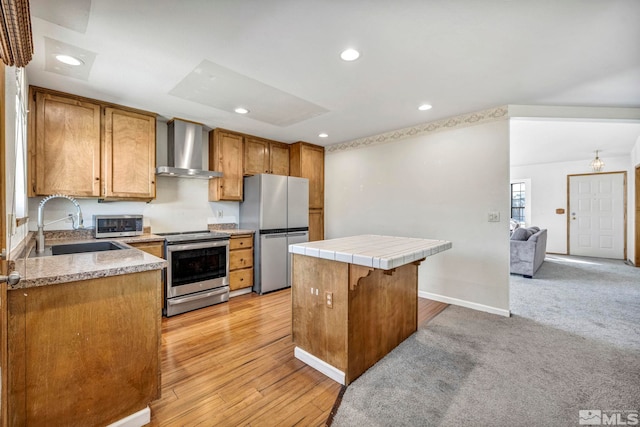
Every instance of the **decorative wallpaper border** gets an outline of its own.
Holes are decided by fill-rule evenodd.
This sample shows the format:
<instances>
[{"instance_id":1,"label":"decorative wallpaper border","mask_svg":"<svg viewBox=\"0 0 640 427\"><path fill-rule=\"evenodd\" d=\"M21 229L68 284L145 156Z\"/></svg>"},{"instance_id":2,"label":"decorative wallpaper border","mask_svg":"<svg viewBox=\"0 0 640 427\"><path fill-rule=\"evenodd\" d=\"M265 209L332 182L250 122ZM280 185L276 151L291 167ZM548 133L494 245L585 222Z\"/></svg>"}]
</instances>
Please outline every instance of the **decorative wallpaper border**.
<instances>
[{"instance_id":1,"label":"decorative wallpaper border","mask_svg":"<svg viewBox=\"0 0 640 427\"><path fill-rule=\"evenodd\" d=\"M330 153L362 148L374 145L395 141L414 136L429 134L445 130L460 128L501 120L508 118L508 105L498 107L481 111L444 119L398 130L392 131L377 135L358 139L342 143L331 145L325 147L325 152Z\"/></svg>"}]
</instances>

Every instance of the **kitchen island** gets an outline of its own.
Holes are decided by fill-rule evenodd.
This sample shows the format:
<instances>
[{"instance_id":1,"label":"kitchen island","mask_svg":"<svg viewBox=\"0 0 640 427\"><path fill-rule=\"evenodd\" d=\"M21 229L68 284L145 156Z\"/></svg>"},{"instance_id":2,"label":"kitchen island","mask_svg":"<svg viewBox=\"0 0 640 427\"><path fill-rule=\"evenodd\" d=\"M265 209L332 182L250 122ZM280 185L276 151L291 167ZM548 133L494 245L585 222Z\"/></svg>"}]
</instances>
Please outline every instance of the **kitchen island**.
<instances>
[{"instance_id":1,"label":"kitchen island","mask_svg":"<svg viewBox=\"0 0 640 427\"><path fill-rule=\"evenodd\" d=\"M448 241L371 235L363 235L291 245L288 250L292 255L292 335L295 346L295 357L342 384L349 384L417 330L418 266L425 258L451 248L452 244Z\"/></svg>"},{"instance_id":2,"label":"kitchen island","mask_svg":"<svg viewBox=\"0 0 640 427\"><path fill-rule=\"evenodd\" d=\"M22 281L7 287L3 313L6 319L7 377L8 404L7 425L17 426L30 425L142 425L149 422L149 402L160 398L160 363L162 284L161 275L167 261L127 245L125 249L16 259L14 268L22 274ZM157 241L157 235L128 239L132 243ZM63 244L76 241L72 239L50 239L49 244ZM27 246L25 256L31 251Z\"/></svg>"}]
</instances>

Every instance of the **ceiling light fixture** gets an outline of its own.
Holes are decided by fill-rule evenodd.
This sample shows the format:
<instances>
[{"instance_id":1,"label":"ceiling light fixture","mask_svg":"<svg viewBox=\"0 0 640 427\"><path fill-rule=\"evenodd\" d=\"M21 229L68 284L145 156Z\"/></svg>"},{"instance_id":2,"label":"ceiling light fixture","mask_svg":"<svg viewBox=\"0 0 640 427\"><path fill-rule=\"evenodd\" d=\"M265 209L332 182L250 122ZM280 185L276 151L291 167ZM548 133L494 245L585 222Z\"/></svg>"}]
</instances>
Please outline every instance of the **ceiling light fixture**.
<instances>
[{"instance_id":1,"label":"ceiling light fixture","mask_svg":"<svg viewBox=\"0 0 640 427\"><path fill-rule=\"evenodd\" d=\"M326 133L320 133L318 136L321 138L327 138L329 135Z\"/></svg>"},{"instance_id":2,"label":"ceiling light fixture","mask_svg":"<svg viewBox=\"0 0 640 427\"><path fill-rule=\"evenodd\" d=\"M239 114L246 114L250 111L248 109L241 107L239 107L234 110L234 111Z\"/></svg>"},{"instance_id":3,"label":"ceiling light fixture","mask_svg":"<svg viewBox=\"0 0 640 427\"><path fill-rule=\"evenodd\" d=\"M357 50L349 48L349 49L344 50L340 55L341 59L345 61L353 61L359 58L360 54Z\"/></svg>"},{"instance_id":4,"label":"ceiling light fixture","mask_svg":"<svg viewBox=\"0 0 640 427\"><path fill-rule=\"evenodd\" d=\"M596 154L595 158L591 161L590 165L594 173L595 172L600 172L603 168L605 164L604 163L599 157L599 150L596 150Z\"/></svg>"},{"instance_id":5,"label":"ceiling light fixture","mask_svg":"<svg viewBox=\"0 0 640 427\"><path fill-rule=\"evenodd\" d=\"M423 104L418 107L418 110L423 111L430 110L432 107L432 105L428 104Z\"/></svg>"},{"instance_id":6,"label":"ceiling light fixture","mask_svg":"<svg viewBox=\"0 0 640 427\"><path fill-rule=\"evenodd\" d=\"M84 64L85 63L81 60L75 57L69 55L59 54L54 57L58 60L58 61L68 65L75 66L79 66Z\"/></svg>"}]
</instances>

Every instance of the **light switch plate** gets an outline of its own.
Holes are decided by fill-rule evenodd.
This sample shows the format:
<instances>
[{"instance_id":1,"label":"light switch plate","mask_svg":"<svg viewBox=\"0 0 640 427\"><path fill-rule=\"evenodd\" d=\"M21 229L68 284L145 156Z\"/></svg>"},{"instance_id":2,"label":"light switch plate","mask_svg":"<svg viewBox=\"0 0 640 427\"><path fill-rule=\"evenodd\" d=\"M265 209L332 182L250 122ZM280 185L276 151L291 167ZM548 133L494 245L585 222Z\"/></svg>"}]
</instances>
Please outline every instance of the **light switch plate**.
<instances>
[{"instance_id":1,"label":"light switch plate","mask_svg":"<svg viewBox=\"0 0 640 427\"><path fill-rule=\"evenodd\" d=\"M500 213L497 211L492 211L488 213L488 221L491 222L499 222L500 220Z\"/></svg>"}]
</instances>

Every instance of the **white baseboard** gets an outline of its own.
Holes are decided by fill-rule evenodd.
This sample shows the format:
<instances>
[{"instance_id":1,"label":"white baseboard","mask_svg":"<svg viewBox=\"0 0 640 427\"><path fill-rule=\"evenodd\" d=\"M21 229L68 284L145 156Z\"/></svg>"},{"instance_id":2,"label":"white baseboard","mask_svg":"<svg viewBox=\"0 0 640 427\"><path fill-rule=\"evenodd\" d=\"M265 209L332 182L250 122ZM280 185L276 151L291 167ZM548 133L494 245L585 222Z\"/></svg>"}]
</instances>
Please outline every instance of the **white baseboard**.
<instances>
[{"instance_id":1,"label":"white baseboard","mask_svg":"<svg viewBox=\"0 0 640 427\"><path fill-rule=\"evenodd\" d=\"M427 292L423 291L418 291L418 295L419 297L459 306L472 309L502 316L507 317L511 316L510 310L501 309L481 304L459 299L440 295Z\"/></svg>"},{"instance_id":2,"label":"white baseboard","mask_svg":"<svg viewBox=\"0 0 640 427\"><path fill-rule=\"evenodd\" d=\"M150 409L147 405L147 407L135 413L130 415L107 426L108 427L141 427L146 425L150 423Z\"/></svg>"},{"instance_id":3,"label":"white baseboard","mask_svg":"<svg viewBox=\"0 0 640 427\"><path fill-rule=\"evenodd\" d=\"M345 385L345 373L341 371L329 364L313 355L298 347L295 347L294 352L294 356L298 359L332 379L340 384Z\"/></svg>"},{"instance_id":4,"label":"white baseboard","mask_svg":"<svg viewBox=\"0 0 640 427\"><path fill-rule=\"evenodd\" d=\"M241 289L234 290L229 292L229 297L231 298L242 295L248 294L252 292L252 288L250 287Z\"/></svg>"}]
</instances>

